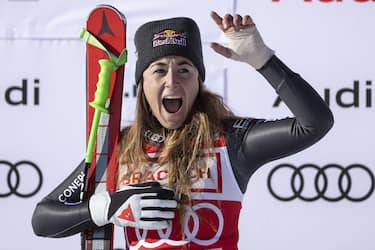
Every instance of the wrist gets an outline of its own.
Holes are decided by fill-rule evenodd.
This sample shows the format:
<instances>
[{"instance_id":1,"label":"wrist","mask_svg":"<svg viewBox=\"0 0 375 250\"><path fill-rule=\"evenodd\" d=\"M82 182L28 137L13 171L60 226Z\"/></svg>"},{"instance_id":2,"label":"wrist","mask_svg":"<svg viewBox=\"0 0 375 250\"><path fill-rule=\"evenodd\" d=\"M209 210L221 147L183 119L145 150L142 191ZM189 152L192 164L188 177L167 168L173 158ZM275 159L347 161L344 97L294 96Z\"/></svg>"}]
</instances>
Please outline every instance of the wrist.
<instances>
[{"instance_id":1,"label":"wrist","mask_svg":"<svg viewBox=\"0 0 375 250\"><path fill-rule=\"evenodd\" d=\"M264 42L262 38L255 25L249 28L234 32L224 33L230 43L228 47L231 53L231 59L247 63L256 69L260 69L274 54L274 51L269 48Z\"/></svg>"},{"instance_id":2,"label":"wrist","mask_svg":"<svg viewBox=\"0 0 375 250\"><path fill-rule=\"evenodd\" d=\"M111 200L110 196L109 196L108 192L100 192L102 193L97 193L91 196L90 200L89 201L89 209L91 218L94 223L98 226L103 226L109 223L108 216L108 211Z\"/></svg>"}]
</instances>

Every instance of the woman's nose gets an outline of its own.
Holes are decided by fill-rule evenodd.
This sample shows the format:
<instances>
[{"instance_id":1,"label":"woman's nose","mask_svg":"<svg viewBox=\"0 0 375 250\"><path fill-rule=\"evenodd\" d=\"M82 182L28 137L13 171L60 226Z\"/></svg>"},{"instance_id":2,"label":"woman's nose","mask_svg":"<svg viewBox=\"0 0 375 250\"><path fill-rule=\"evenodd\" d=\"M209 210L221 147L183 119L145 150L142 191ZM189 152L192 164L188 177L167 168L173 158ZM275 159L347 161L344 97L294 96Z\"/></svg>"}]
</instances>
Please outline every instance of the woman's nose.
<instances>
[{"instance_id":1,"label":"woman's nose","mask_svg":"<svg viewBox=\"0 0 375 250\"><path fill-rule=\"evenodd\" d=\"M178 83L178 79L175 72L173 70L169 70L166 76L166 81L165 86L170 88L174 88L176 87Z\"/></svg>"}]
</instances>

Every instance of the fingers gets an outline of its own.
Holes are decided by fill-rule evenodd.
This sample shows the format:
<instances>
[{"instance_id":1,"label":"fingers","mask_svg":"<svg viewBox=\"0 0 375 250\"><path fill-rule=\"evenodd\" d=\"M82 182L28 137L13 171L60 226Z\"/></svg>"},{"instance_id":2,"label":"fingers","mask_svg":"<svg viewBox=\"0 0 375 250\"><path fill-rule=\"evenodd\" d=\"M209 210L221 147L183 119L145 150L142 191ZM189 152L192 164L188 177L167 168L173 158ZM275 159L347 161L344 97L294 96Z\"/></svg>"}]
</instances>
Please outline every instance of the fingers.
<instances>
[{"instance_id":1,"label":"fingers","mask_svg":"<svg viewBox=\"0 0 375 250\"><path fill-rule=\"evenodd\" d=\"M252 25L256 25L253 22L253 21L249 15L245 15L243 18L241 15L236 14L234 17L233 22L234 27L236 31L239 31L241 29L245 29L251 27Z\"/></svg>"},{"instance_id":2,"label":"fingers","mask_svg":"<svg viewBox=\"0 0 375 250\"><path fill-rule=\"evenodd\" d=\"M230 32L237 31L251 27L253 25L255 25L253 21L249 15L242 16L236 13L233 17L231 14L227 14L222 17L215 12L216 11L211 11L210 15L214 21L219 27L223 32Z\"/></svg>"},{"instance_id":3,"label":"fingers","mask_svg":"<svg viewBox=\"0 0 375 250\"><path fill-rule=\"evenodd\" d=\"M211 11L210 15L211 17L218 26L223 30L223 22L222 24L223 19L214 11Z\"/></svg>"},{"instance_id":4,"label":"fingers","mask_svg":"<svg viewBox=\"0 0 375 250\"><path fill-rule=\"evenodd\" d=\"M174 218L175 218L175 212L173 211L169 211L151 210L142 210L141 213L141 220L152 221L171 220Z\"/></svg>"},{"instance_id":5,"label":"fingers","mask_svg":"<svg viewBox=\"0 0 375 250\"><path fill-rule=\"evenodd\" d=\"M233 20L234 20L233 16L229 14L226 14L223 19L223 27L225 31L226 29L226 31L234 26L233 24Z\"/></svg>"},{"instance_id":6,"label":"fingers","mask_svg":"<svg viewBox=\"0 0 375 250\"><path fill-rule=\"evenodd\" d=\"M169 222L164 220L158 221L146 221L146 220L142 222L142 229L151 230L156 230L165 229L169 227Z\"/></svg>"},{"instance_id":7,"label":"fingers","mask_svg":"<svg viewBox=\"0 0 375 250\"><path fill-rule=\"evenodd\" d=\"M255 24L252 19L249 15L245 15L243 19L242 24L243 26L247 26L251 27L249 26L255 25Z\"/></svg>"},{"instance_id":8,"label":"fingers","mask_svg":"<svg viewBox=\"0 0 375 250\"><path fill-rule=\"evenodd\" d=\"M177 208L178 202L175 200L155 199L155 196L152 200L150 196L144 196L140 201L141 212L140 219L144 221L159 221L172 220L175 216L175 211Z\"/></svg>"},{"instance_id":9,"label":"fingers","mask_svg":"<svg viewBox=\"0 0 375 250\"><path fill-rule=\"evenodd\" d=\"M177 208L177 204L178 205L176 200L172 200L156 199L144 199L144 196L140 201L141 208L146 210L153 209L157 210L168 209L166 210L172 209L172 210Z\"/></svg>"},{"instance_id":10,"label":"fingers","mask_svg":"<svg viewBox=\"0 0 375 250\"><path fill-rule=\"evenodd\" d=\"M211 48L217 53L227 58L229 58L231 55L231 53L229 49L228 48L221 45L217 43L211 43Z\"/></svg>"},{"instance_id":11,"label":"fingers","mask_svg":"<svg viewBox=\"0 0 375 250\"><path fill-rule=\"evenodd\" d=\"M236 31L239 31L242 26L243 19L242 16L241 16L237 14L236 14L233 19L233 24Z\"/></svg>"}]
</instances>

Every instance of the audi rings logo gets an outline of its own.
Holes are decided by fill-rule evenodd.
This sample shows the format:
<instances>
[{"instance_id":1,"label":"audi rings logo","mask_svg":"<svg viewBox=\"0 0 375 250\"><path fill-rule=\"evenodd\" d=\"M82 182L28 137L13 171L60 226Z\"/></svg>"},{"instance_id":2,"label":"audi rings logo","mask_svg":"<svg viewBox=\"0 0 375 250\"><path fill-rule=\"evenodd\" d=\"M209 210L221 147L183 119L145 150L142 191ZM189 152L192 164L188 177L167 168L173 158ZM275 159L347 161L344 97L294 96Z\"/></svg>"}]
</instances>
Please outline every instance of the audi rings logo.
<instances>
[{"instance_id":1,"label":"audi rings logo","mask_svg":"<svg viewBox=\"0 0 375 250\"><path fill-rule=\"evenodd\" d=\"M191 209L186 211L186 217L184 225L184 232L187 240L201 246L209 246L214 244L220 239L222 234L224 230L224 217L222 212L216 205L209 203L203 202L193 205ZM148 230L142 230L134 227L135 232L138 242L134 249L139 249L142 247L149 249L154 249L164 244L168 244L174 246L178 246L185 245L187 241L176 241L170 240L171 235L176 234L171 223L166 230L157 230L160 240L153 242L146 242L145 239L147 239ZM199 238L199 236L202 232L201 225L202 222L199 218L198 211L202 209L201 212L208 213L216 217L217 223L210 225L210 229L215 233L206 239ZM191 220L192 224L191 223L190 227L188 222Z\"/></svg>"},{"instance_id":2,"label":"audi rings logo","mask_svg":"<svg viewBox=\"0 0 375 250\"><path fill-rule=\"evenodd\" d=\"M298 198L307 202L315 201L321 198L327 201L335 202L344 199L354 202L360 202L369 198L373 192L375 183L374 175L369 168L361 164L354 164L344 167L337 164L329 164L323 167L319 167L313 164L305 164L299 167L294 166L290 164L281 164L272 169L269 174L267 181L267 185L270 192L275 198L281 201L290 201Z\"/></svg>"},{"instance_id":3,"label":"audi rings logo","mask_svg":"<svg viewBox=\"0 0 375 250\"><path fill-rule=\"evenodd\" d=\"M8 161L0 160L0 198L7 197L13 195L23 198L27 198L32 196L36 194L41 188L43 182L43 178L42 173L38 166L34 163L29 161L20 161L14 164Z\"/></svg>"}]
</instances>

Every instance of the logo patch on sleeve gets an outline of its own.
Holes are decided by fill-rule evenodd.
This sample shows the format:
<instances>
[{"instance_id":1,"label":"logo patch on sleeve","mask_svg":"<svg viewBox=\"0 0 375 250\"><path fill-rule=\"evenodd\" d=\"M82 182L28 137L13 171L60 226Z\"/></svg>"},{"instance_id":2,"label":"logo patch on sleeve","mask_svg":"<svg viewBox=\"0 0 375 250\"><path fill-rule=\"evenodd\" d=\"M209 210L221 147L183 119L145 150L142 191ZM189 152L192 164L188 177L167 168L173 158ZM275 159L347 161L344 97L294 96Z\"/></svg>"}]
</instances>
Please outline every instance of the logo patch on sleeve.
<instances>
[{"instance_id":1,"label":"logo patch on sleeve","mask_svg":"<svg viewBox=\"0 0 375 250\"><path fill-rule=\"evenodd\" d=\"M248 128L248 127L250 123L251 119L247 118L245 119L240 119L236 120L233 124L233 128L245 129Z\"/></svg>"}]
</instances>

